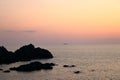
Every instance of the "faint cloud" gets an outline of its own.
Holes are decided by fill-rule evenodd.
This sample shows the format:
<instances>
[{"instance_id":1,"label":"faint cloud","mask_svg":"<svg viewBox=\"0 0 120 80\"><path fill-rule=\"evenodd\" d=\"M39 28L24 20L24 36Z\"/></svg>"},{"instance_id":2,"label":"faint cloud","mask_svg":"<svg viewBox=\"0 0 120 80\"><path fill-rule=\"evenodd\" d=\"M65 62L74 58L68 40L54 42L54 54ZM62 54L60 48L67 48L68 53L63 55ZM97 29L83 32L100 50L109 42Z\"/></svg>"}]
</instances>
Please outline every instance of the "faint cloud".
<instances>
[{"instance_id":1,"label":"faint cloud","mask_svg":"<svg viewBox=\"0 0 120 80\"><path fill-rule=\"evenodd\" d=\"M3 32L11 33L15 32L13 33L33 33L38 31L32 30L22 30L18 31L14 30L4 30Z\"/></svg>"},{"instance_id":2,"label":"faint cloud","mask_svg":"<svg viewBox=\"0 0 120 80\"><path fill-rule=\"evenodd\" d=\"M13 30L5 30L2 32L16 32Z\"/></svg>"},{"instance_id":3,"label":"faint cloud","mask_svg":"<svg viewBox=\"0 0 120 80\"><path fill-rule=\"evenodd\" d=\"M20 32L32 33L36 32L38 31L32 30L24 30Z\"/></svg>"}]
</instances>

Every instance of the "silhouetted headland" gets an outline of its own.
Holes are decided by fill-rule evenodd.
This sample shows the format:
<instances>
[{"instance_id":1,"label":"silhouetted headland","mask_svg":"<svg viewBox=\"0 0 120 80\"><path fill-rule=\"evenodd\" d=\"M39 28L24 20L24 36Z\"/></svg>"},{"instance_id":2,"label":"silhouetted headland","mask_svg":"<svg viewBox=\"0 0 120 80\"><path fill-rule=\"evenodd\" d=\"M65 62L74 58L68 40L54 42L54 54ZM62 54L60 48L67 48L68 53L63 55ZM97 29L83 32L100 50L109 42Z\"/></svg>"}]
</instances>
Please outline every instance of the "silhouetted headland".
<instances>
[{"instance_id":1,"label":"silhouetted headland","mask_svg":"<svg viewBox=\"0 0 120 80\"><path fill-rule=\"evenodd\" d=\"M8 64L20 61L27 61L37 59L48 59L53 58L53 54L52 56L51 52L48 51L48 50L40 48L39 47L35 48L34 45L30 44L28 45L26 45L22 47L14 52L8 51L5 47L1 46L3 47L0 47L0 64Z\"/></svg>"},{"instance_id":2,"label":"silhouetted headland","mask_svg":"<svg viewBox=\"0 0 120 80\"><path fill-rule=\"evenodd\" d=\"M45 70L50 70L54 68L52 67L56 65L53 63L47 63L43 64L39 62L31 62L31 63L19 66L20 67L14 67L9 69L12 70L13 70L21 72L28 72L42 70L42 69Z\"/></svg>"}]
</instances>

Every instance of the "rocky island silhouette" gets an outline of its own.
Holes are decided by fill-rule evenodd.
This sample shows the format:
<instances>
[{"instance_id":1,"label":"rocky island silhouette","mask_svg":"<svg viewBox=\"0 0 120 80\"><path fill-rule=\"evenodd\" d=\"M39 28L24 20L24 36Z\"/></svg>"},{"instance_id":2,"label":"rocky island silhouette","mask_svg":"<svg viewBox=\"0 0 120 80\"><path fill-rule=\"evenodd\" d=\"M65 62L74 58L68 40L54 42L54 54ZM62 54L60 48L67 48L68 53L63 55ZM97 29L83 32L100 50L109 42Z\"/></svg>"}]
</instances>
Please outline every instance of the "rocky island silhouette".
<instances>
[{"instance_id":1,"label":"rocky island silhouette","mask_svg":"<svg viewBox=\"0 0 120 80\"><path fill-rule=\"evenodd\" d=\"M49 59L53 58L53 56L50 51L46 50L48 49L43 49L39 47L35 48L33 44L28 44L30 45L26 45L16 50L15 52L9 51L4 47L2 45L0 48L0 65L4 64L8 64L22 61L29 61L37 59ZM27 72L39 70L43 69L46 70L50 70L54 68L52 67L56 65L53 63L44 63L44 64L40 62L31 62L31 63L18 66L19 67L13 67L8 70L2 72L6 72L7 73L11 71L9 70L13 70L21 72L21 71L23 72Z\"/></svg>"},{"instance_id":2,"label":"rocky island silhouette","mask_svg":"<svg viewBox=\"0 0 120 80\"><path fill-rule=\"evenodd\" d=\"M0 47L0 65L6 64L10 65L9 64L22 61L22 62L25 61L29 61L34 60L38 59L36 60L43 59L50 59L54 57L51 52L46 49L43 49L39 47L35 48L36 47L32 44L27 45L23 46L15 51L16 52L9 51L3 46ZM52 70L54 65L55 66L57 65L54 63L42 63L38 61L32 61L32 62L25 64L20 65L17 67L11 67L7 70L1 69L0 70L6 73L8 73L12 71L25 72L29 72L41 70ZM63 65L63 67L68 68L72 68L77 66L75 65ZM81 72L78 71L73 73L78 74Z\"/></svg>"},{"instance_id":3,"label":"rocky island silhouette","mask_svg":"<svg viewBox=\"0 0 120 80\"><path fill-rule=\"evenodd\" d=\"M21 48L16 50L15 52L9 51L4 47L2 47L4 46L0 47L0 64L8 64L21 61L28 61L38 59L48 59L53 58L53 56L50 51L49 51L45 49L43 49L39 47L35 48L33 44L28 44L30 45L26 45L22 47Z\"/></svg>"}]
</instances>

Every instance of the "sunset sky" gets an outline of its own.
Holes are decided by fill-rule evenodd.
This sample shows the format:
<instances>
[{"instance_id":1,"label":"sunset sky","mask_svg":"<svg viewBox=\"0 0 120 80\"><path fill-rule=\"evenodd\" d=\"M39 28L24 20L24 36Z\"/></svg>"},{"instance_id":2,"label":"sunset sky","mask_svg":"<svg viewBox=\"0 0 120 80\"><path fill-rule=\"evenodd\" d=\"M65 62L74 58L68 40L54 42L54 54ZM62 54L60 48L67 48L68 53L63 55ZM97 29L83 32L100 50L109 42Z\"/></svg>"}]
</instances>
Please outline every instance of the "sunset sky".
<instances>
[{"instance_id":1,"label":"sunset sky","mask_svg":"<svg viewBox=\"0 0 120 80\"><path fill-rule=\"evenodd\" d=\"M115 42L119 43L120 37L120 0L0 0L0 45L10 45L25 44L29 43L40 44L58 44L66 42L76 44L88 42L89 43L98 42L108 42L112 43Z\"/></svg>"}]
</instances>

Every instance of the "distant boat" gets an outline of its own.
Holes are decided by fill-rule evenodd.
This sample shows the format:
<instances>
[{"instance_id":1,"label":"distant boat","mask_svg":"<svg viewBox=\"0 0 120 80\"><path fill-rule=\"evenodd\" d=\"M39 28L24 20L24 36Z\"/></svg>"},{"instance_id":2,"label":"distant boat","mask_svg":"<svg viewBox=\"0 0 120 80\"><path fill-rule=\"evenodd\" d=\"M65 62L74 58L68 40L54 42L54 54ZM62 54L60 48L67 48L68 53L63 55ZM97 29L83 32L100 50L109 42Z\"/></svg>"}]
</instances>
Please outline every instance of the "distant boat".
<instances>
[{"instance_id":1,"label":"distant boat","mask_svg":"<svg viewBox=\"0 0 120 80\"><path fill-rule=\"evenodd\" d=\"M68 45L68 43L63 43L63 45Z\"/></svg>"}]
</instances>

